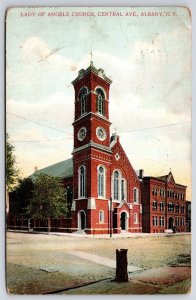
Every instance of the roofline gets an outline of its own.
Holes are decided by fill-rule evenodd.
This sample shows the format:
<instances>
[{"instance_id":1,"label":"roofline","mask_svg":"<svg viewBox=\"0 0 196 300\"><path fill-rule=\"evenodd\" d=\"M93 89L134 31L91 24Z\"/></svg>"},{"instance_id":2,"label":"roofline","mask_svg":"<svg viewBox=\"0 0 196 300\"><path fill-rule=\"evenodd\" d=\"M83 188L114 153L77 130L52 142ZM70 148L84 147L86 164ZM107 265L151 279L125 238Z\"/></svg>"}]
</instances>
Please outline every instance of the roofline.
<instances>
[{"instance_id":1,"label":"roofline","mask_svg":"<svg viewBox=\"0 0 196 300\"><path fill-rule=\"evenodd\" d=\"M104 73L103 77L105 78L103 78L98 75L99 71L102 70L101 68L97 69L97 67L96 69L92 63L85 71L84 69L84 75L80 76L79 75L71 82L72 84L73 85L81 79L91 71L96 75L100 77L102 79L104 80L109 84L113 83L111 82L113 81L106 76L105 75ZM82 68L79 72L82 70L83 70Z\"/></svg>"},{"instance_id":2,"label":"roofline","mask_svg":"<svg viewBox=\"0 0 196 300\"><path fill-rule=\"evenodd\" d=\"M167 182L167 180L161 179L156 177L150 176L146 176L142 178L145 179L149 179L150 181L150 179L159 181L163 182ZM184 187L188 187L186 186L181 184L175 183L175 185Z\"/></svg>"}]
</instances>

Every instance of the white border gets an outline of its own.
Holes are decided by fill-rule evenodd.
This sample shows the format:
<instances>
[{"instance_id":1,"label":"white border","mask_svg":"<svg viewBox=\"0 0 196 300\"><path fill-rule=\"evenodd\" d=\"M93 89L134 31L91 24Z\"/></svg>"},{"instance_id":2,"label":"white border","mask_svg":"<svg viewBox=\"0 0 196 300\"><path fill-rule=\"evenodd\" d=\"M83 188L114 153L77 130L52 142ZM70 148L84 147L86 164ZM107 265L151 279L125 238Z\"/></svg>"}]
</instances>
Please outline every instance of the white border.
<instances>
[{"instance_id":1,"label":"white border","mask_svg":"<svg viewBox=\"0 0 196 300\"><path fill-rule=\"evenodd\" d=\"M138 0L72 0L1 0L0 11L0 36L4 37L4 20L6 8L14 6L114 6L185 6L190 8L192 12L193 47L193 54L196 53L195 42L196 44L195 32L196 24L194 16L196 12L196 0ZM4 139L5 125L4 84L4 44L2 38L0 45L0 64L1 68L0 95L0 149L2 149L0 157L0 165L4 167L0 167L0 218L0 231L1 237L0 250L1 254L0 265L0 286L1 284L0 295L0 299L8 299L11 297L6 293L5 286L5 231L4 227L5 213L5 206L4 202L5 196L5 191L4 182L5 178L4 174L5 168L5 158ZM192 267L193 271L192 282L192 291L191 295L171 295L172 299L196 299L196 291L193 283L195 282L195 251L196 247L195 234L195 225L196 219L192 217L192 237L193 241L192 246ZM148 298L151 299L152 295L130 295L124 296L120 295L100 296L89 295L79 296L70 296L66 295L66 299L79 299L77 298L85 299L89 297L91 299L113 299L113 297L128 298L133 297L139 299L144 299ZM192 103L192 122L193 120L192 129L192 153L196 153L195 120L195 99ZM192 156L192 168L193 178L192 182L196 182L195 173L195 155ZM170 299L170 295L153 295L153 298ZM195 74L194 70L195 65L194 54L193 57L193 73L192 82L195 83ZM14 298L32 299L32 296L10 296ZM41 299L48 296L33 296L33 299ZM195 190L195 185L193 185L192 198L194 200ZM195 204L192 200L192 216L195 209ZM50 299L56 299L59 295L50 295ZM193 89L193 100L196 89L194 84Z\"/></svg>"}]
</instances>

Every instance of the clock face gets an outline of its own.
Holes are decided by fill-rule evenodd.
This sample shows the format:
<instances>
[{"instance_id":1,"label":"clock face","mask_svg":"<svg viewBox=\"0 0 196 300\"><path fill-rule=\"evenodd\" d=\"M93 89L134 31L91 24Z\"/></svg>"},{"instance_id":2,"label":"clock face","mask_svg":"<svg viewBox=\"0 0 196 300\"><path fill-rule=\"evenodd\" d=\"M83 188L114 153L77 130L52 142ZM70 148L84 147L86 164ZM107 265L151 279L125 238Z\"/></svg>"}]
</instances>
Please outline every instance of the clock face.
<instances>
[{"instance_id":1,"label":"clock face","mask_svg":"<svg viewBox=\"0 0 196 300\"><path fill-rule=\"evenodd\" d=\"M78 132L77 137L79 141L83 141L84 140L86 136L87 130L85 127L84 127L80 128L80 130Z\"/></svg>"},{"instance_id":2,"label":"clock face","mask_svg":"<svg viewBox=\"0 0 196 300\"><path fill-rule=\"evenodd\" d=\"M107 135L106 136L106 132L105 129L101 127L97 127L96 132L96 134L98 138L100 141L104 141L105 140Z\"/></svg>"}]
</instances>

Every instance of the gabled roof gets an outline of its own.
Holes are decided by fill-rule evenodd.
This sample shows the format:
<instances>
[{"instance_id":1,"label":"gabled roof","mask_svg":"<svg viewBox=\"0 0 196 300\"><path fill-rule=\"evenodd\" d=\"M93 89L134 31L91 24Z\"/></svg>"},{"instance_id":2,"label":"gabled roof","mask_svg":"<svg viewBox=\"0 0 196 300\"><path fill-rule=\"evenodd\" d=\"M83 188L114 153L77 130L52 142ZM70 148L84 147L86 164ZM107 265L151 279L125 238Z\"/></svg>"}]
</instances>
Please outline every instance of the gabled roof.
<instances>
[{"instance_id":1,"label":"gabled roof","mask_svg":"<svg viewBox=\"0 0 196 300\"><path fill-rule=\"evenodd\" d=\"M172 173L170 170L169 174L161 176L158 176L157 179L160 179L166 181L170 181L170 180L174 182L175 184L175 181Z\"/></svg>"},{"instance_id":2,"label":"gabled roof","mask_svg":"<svg viewBox=\"0 0 196 300\"><path fill-rule=\"evenodd\" d=\"M170 170L169 174L161 176L156 177L152 176L146 176L142 179L153 179L161 181L166 182L172 181L174 184L179 186L186 187L186 186L175 182L175 180L171 171Z\"/></svg>"},{"instance_id":3,"label":"gabled roof","mask_svg":"<svg viewBox=\"0 0 196 300\"><path fill-rule=\"evenodd\" d=\"M35 175L43 173L44 174L51 176L62 178L72 177L73 175L73 159L71 158L66 160L65 160L49 166L45 168L39 170L35 172L30 176L32 177L36 176Z\"/></svg>"}]
</instances>

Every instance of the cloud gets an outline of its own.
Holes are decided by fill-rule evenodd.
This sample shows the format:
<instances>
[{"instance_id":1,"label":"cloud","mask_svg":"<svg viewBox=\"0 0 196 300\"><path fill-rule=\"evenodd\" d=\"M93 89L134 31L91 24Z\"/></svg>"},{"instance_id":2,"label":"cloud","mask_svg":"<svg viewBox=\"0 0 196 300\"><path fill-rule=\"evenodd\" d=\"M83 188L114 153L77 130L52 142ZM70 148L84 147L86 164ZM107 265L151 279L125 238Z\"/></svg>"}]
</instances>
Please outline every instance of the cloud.
<instances>
[{"instance_id":1,"label":"cloud","mask_svg":"<svg viewBox=\"0 0 196 300\"><path fill-rule=\"evenodd\" d=\"M19 119L24 124L28 124L35 127L42 128L42 130L46 129L48 132L49 128L47 127L52 127L50 131L54 128L59 129L59 131L62 131L70 133L72 128L71 123L73 122L74 114L74 100L72 106L70 102L70 97L63 93L58 93L56 94L49 95L40 101L33 102L29 102L28 100L21 101L19 102L13 99L8 100L7 103L8 121L11 127L15 127L15 126L19 125ZM46 125L45 129L41 124Z\"/></svg>"}]
</instances>

